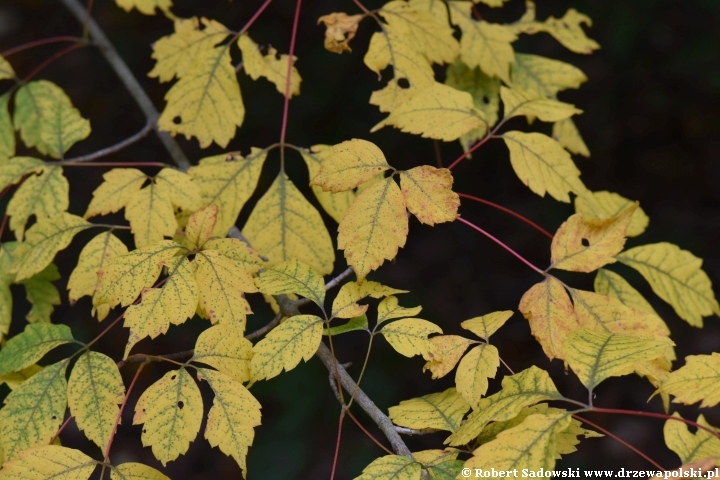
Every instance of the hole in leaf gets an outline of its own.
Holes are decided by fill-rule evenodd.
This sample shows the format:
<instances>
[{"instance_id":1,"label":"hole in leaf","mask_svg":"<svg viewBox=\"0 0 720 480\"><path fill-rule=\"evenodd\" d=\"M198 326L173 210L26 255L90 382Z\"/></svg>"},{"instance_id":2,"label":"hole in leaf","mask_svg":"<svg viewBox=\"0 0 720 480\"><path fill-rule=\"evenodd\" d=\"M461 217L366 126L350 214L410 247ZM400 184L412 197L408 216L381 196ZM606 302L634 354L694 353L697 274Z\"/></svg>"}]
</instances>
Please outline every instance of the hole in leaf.
<instances>
[{"instance_id":1,"label":"hole in leaf","mask_svg":"<svg viewBox=\"0 0 720 480\"><path fill-rule=\"evenodd\" d=\"M581 242L584 247L589 247L590 245L590 243L588 239L584 238L582 238Z\"/></svg>"},{"instance_id":2,"label":"hole in leaf","mask_svg":"<svg viewBox=\"0 0 720 480\"><path fill-rule=\"evenodd\" d=\"M174 373L171 377L171 380L175 380L177 377L176 373L175 375Z\"/></svg>"},{"instance_id":3,"label":"hole in leaf","mask_svg":"<svg viewBox=\"0 0 720 480\"><path fill-rule=\"evenodd\" d=\"M489 98L487 96L483 96L482 100L484 104L489 104L490 102Z\"/></svg>"},{"instance_id":4,"label":"hole in leaf","mask_svg":"<svg viewBox=\"0 0 720 480\"><path fill-rule=\"evenodd\" d=\"M174 117L172 121L173 121L174 124L179 125L182 123L181 117L179 116L175 116L177 117Z\"/></svg>"},{"instance_id":5,"label":"hole in leaf","mask_svg":"<svg viewBox=\"0 0 720 480\"><path fill-rule=\"evenodd\" d=\"M407 79L403 78L402 78L397 81L398 88L399 87L403 89L406 89L410 87L410 85Z\"/></svg>"},{"instance_id":6,"label":"hole in leaf","mask_svg":"<svg viewBox=\"0 0 720 480\"><path fill-rule=\"evenodd\" d=\"M142 433L147 433L147 430L144 428L143 427Z\"/></svg>"},{"instance_id":7,"label":"hole in leaf","mask_svg":"<svg viewBox=\"0 0 720 480\"><path fill-rule=\"evenodd\" d=\"M182 410L184 406L184 403L182 401L178 401L177 404L178 409Z\"/></svg>"},{"instance_id":8,"label":"hole in leaf","mask_svg":"<svg viewBox=\"0 0 720 480\"><path fill-rule=\"evenodd\" d=\"M50 418L52 418L52 420L56 420L57 418L58 417L54 415Z\"/></svg>"}]
</instances>

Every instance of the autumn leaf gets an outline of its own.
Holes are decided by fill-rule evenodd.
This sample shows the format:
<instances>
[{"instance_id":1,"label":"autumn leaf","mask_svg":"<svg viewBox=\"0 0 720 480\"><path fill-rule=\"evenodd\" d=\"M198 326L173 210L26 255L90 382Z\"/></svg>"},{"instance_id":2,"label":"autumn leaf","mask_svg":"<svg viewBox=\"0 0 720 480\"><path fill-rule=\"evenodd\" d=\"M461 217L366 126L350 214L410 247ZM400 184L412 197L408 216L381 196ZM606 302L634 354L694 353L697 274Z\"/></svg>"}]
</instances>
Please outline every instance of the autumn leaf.
<instances>
[{"instance_id":1,"label":"autumn leaf","mask_svg":"<svg viewBox=\"0 0 720 480\"><path fill-rule=\"evenodd\" d=\"M483 344L475 347L466 355L461 360L456 372L455 383L458 391L471 407L477 408L481 397L485 395L488 390L488 378L495 378L500 362L499 353L495 346L487 344Z\"/></svg>"},{"instance_id":2,"label":"autumn leaf","mask_svg":"<svg viewBox=\"0 0 720 480\"><path fill-rule=\"evenodd\" d=\"M10 80L15 79L16 75L10 63L4 57L0 56L0 80L6 80L4 79Z\"/></svg>"},{"instance_id":3,"label":"autumn leaf","mask_svg":"<svg viewBox=\"0 0 720 480\"><path fill-rule=\"evenodd\" d=\"M26 317L29 323L50 323L50 319L56 305L61 305L60 293L52 282L62 278L55 264L50 263L44 270L22 282L26 292L26 298L32 306Z\"/></svg>"},{"instance_id":4,"label":"autumn leaf","mask_svg":"<svg viewBox=\"0 0 720 480\"><path fill-rule=\"evenodd\" d=\"M426 450L419 452L413 452L413 457L422 464L424 468L429 472L430 476L433 480L454 480L457 476L461 474L464 462L457 459L458 450L452 448L448 448L443 450L433 449L435 450Z\"/></svg>"},{"instance_id":5,"label":"autumn leaf","mask_svg":"<svg viewBox=\"0 0 720 480\"><path fill-rule=\"evenodd\" d=\"M454 221L458 215L457 210L460 205L459 196L451 189L453 181L452 173L446 168L437 168L427 165L423 165L400 173L401 190L407 209L412 213L423 223L433 226L437 223Z\"/></svg>"},{"instance_id":6,"label":"autumn leaf","mask_svg":"<svg viewBox=\"0 0 720 480\"><path fill-rule=\"evenodd\" d=\"M257 44L251 40L247 34L242 34L238 40L238 46L242 52L243 64L243 69L254 81L263 76L269 81L274 84L279 92L284 95L286 86L289 56L284 54L278 56L277 51L273 48L269 46L267 55L262 55ZM294 65L298 57L293 57L290 75L290 82L289 97L295 95L299 95L301 79L299 73Z\"/></svg>"},{"instance_id":7,"label":"autumn leaf","mask_svg":"<svg viewBox=\"0 0 720 480\"><path fill-rule=\"evenodd\" d=\"M388 320L397 318L412 317L416 316L422 310L421 306L407 308L399 306L399 302L396 296L388 296L379 303L378 307L377 326Z\"/></svg>"},{"instance_id":8,"label":"autumn leaf","mask_svg":"<svg viewBox=\"0 0 720 480\"><path fill-rule=\"evenodd\" d=\"M553 124L552 137L554 139L567 150L572 153L581 155L585 157L590 157L590 152L574 122L570 117L569 119L562 120Z\"/></svg>"},{"instance_id":9,"label":"autumn leaf","mask_svg":"<svg viewBox=\"0 0 720 480\"><path fill-rule=\"evenodd\" d=\"M140 463L130 462L125 462L110 470L111 480L170 480L168 477L151 467Z\"/></svg>"},{"instance_id":10,"label":"autumn leaf","mask_svg":"<svg viewBox=\"0 0 720 480\"><path fill-rule=\"evenodd\" d=\"M142 13L146 15L155 15L156 8L160 9L165 15L170 16L170 9L172 6L172 0L115 0L116 4L128 12L134 8L136 8Z\"/></svg>"},{"instance_id":11,"label":"autumn leaf","mask_svg":"<svg viewBox=\"0 0 720 480\"><path fill-rule=\"evenodd\" d=\"M12 122L12 118L9 113L8 106L10 98L10 93L6 93L0 96L0 164L6 164L9 159L15 155L16 149L16 144L14 128ZM3 70L4 66L3 63L4 59L0 59L0 76L8 70ZM9 63L5 65L9 68Z\"/></svg>"},{"instance_id":12,"label":"autumn leaf","mask_svg":"<svg viewBox=\"0 0 720 480\"><path fill-rule=\"evenodd\" d=\"M479 337L486 340L507 322L514 313L511 311L497 311L479 317L475 317L465 321L460 324L462 328L470 331Z\"/></svg>"},{"instance_id":13,"label":"autumn leaf","mask_svg":"<svg viewBox=\"0 0 720 480\"><path fill-rule=\"evenodd\" d=\"M591 26L592 22L588 16L578 12L573 8L569 8L562 18L548 17L544 23L534 22L529 24L522 29L523 33L533 34L540 32L546 32L553 36L557 41L570 50L576 53L585 54L589 54L600 48L600 45L595 41L587 37L582 27L582 23Z\"/></svg>"},{"instance_id":14,"label":"autumn leaf","mask_svg":"<svg viewBox=\"0 0 720 480\"><path fill-rule=\"evenodd\" d=\"M46 324L41 323L27 325L22 333L16 335L10 339L0 351L0 376L19 371L35 363L51 350L58 346L73 342L73 336L68 326L60 324Z\"/></svg>"},{"instance_id":15,"label":"autumn leaf","mask_svg":"<svg viewBox=\"0 0 720 480\"><path fill-rule=\"evenodd\" d=\"M8 374L4 375L0 375L0 384L5 384L11 389L9 390L14 390L18 387L28 379L43 369L35 363L30 366L13 373Z\"/></svg>"},{"instance_id":16,"label":"autumn leaf","mask_svg":"<svg viewBox=\"0 0 720 480\"><path fill-rule=\"evenodd\" d=\"M375 460L364 469L361 475L355 478L355 480L381 480L385 479L402 480L420 480L422 464L409 457L397 455L386 455Z\"/></svg>"},{"instance_id":17,"label":"autumn leaf","mask_svg":"<svg viewBox=\"0 0 720 480\"><path fill-rule=\"evenodd\" d=\"M324 43L325 49L331 52L341 54L345 51L350 52L349 42L353 39L359 26L359 22L366 16L359 14L350 16L342 12L337 12L319 17L317 23L323 23L326 27Z\"/></svg>"},{"instance_id":18,"label":"autumn leaf","mask_svg":"<svg viewBox=\"0 0 720 480\"><path fill-rule=\"evenodd\" d=\"M274 295L279 294L293 293L309 299L318 305L322 309L324 309L325 291L325 285L322 276L316 272L308 265L293 259L276 266L261 273L255 280L256 285L262 293Z\"/></svg>"},{"instance_id":19,"label":"autumn leaf","mask_svg":"<svg viewBox=\"0 0 720 480\"><path fill-rule=\"evenodd\" d=\"M599 294L609 296L617 299L625 305L635 310L658 316L656 312L647 300L633 287L622 277L616 273L606 269L599 269L596 275L594 283L594 290Z\"/></svg>"},{"instance_id":20,"label":"autumn leaf","mask_svg":"<svg viewBox=\"0 0 720 480\"><path fill-rule=\"evenodd\" d=\"M26 175L42 168L46 164L42 161L32 157L26 157L25 156L12 158L7 161L0 164L0 183L3 189L9 185L17 183Z\"/></svg>"},{"instance_id":21,"label":"autumn leaf","mask_svg":"<svg viewBox=\"0 0 720 480\"><path fill-rule=\"evenodd\" d=\"M504 107L504 119L520 116L525 116L529 118L537 118L545 122L555 122L569 118L573 115L582 113L582 111L567 103L541 97L536 97L533 93L529 94L517 89L510 89L503 86L500 90L500 94Z\"/></svg>"},{"instance_id":22,"label":"autumn leaf","mask_svg":"<svg viewBox=\"0 0 720 480\"><path fill-rule=\"evenodd\" d=\"M693 433L690 432L687 425L683 421L678 421L682 418L677 412L672 415L678 420L666 420L663 431L665 442L668 448L675 452L684 464L706 459L714 459L714 466L720 466L720 439L708 431L699 428ZM697 420L698 424L710 429L714 429L705 419L703 415L700 415Z\"/></svg>"},{"instance_id":23,"label":"autumn leaf","mask_svg":"<svg viewBox=\"0 0 720 480\"><path fill-rule=\"evenodd\" d=\"M594 192L586 191L577 196L575 200L575 212L582 213L585 218L607 219L614 217L635 203L637 203L623 197L616 193L605 191ZM649 222L649 218L639 206L635 211L630 222L627 229L626 236L631 237L637 236L644 232Z\"/></svg>"},{"instance_id":24,"label":"autumn leaf","mask_svg":"<svg viewBox=\"0 0 720 480\"><path fill-rule=\"evenodd\" d=\"M242 240L235 238L213 238L205 243L203 247L203 251L213 250L219 252L239 265L246 271L252 274L265 267L266 263L259 255L256 251L251 248Z\"/></svg>"},{"instance_id":25,"label":"autumn leaf","mask_svg":"<svg viewBox=\"0 0 720 480\"><path fill-rule=\"evenodd\" d=\"M675 402L690 405L702 400L700 408L716 406L720 401L720 353L713 352L709 355L690 355L685 358L686 362L684 366L675 371L671 372L661 386L661 391L675 396Z\"/></svg>"},{"instance_id":26,"label":"autumn leaf","mask_svg":"<svg viewBox=\"0 0 720 480\"><path fill-rule=\"evenodd\" d=\"M423 367L423 372L430 369L433 379L441 378L449 373L453 369L469 346L476 342L460 336L450 335L442 335L431 337L430 341L433 346L433 351L432 358Z\"/></svg>"},{"instance_id":27,"label":"autumn leaf","mask_svg":"<svg viewBox=\"0 0 720 480\"><path fill-rule=\"evenodd\" d=\"M238 329L231 325L217 324L202 332L198 337L196 342L192 361L209 365L238 382L246 382L250 380L250 361L253 355L251 342L244 338Z\"/></svg>"},{"instance_id":28,"label":"autumn leaf","mask_svg":"<svg viewBox=\"0 0 720 480\"><path fill-rule=\"evenodd\" d=\"M202 247L212 236L218 215L219 209L217 205L211 205L198 211L191 215L185 228L186 238L190 243L192 249L196 249Z\"/></svg>"},{"instance_id":29,"label":"autumn leaf","mask_svg":"<svg viewBox=\"0 0 720 480\"><path fill-rule=\"evenodd\" d=\"M38 479L76 480L89 479L99 462L88 456L79 450L53 445L42 445L19 452L19 458L5 463L0 474L0 479L13 479L18 480L22 479L33 480Z\"/></svg>"},{"instance_id":30,"label":"autumn leaf","mask_svg":"<svg viewBox=\"0 0 720 480\"><path fill-rule=\"evenodd\" d=\"M58 166L43 166L34 171L35 175L29 176L19 187L8 204L6 214L10 216L9 225L19 240L23 240L26 223L33 214L38 222L57 217L67 210L69 205L69 185L63 174L63 169Z\"/></svg>"},{"instance_id":31,"label":"autumn leaf","mask_svg":"<svg viewBox=\"0 0 720 480\"><path fill-rule=\"evenodd\" d=\"M388 417L397 425L414 429L422 429L429 428L453 432L459 427L462 419L469 409L469 405L453 387L442 392L427 395L409 400L402 401L398 406L389 407Z\"/></svg>"},{"instance_id":32,"label":"autumn leaf","mask_svg":"<svg viewBox=\"0 0 720 480\"><path fill-rule=\"evenodd\" d=\"M143 172L137 169L129 168L118 168L107 171L103 176L104 181L94 190L92 199L84 216L86 219L96 215L105 215L116 212L125 207L137 194L148 178Z\"/></svg>"},{"instance_id":33,"label":"autumn leaf","mask_svg":"<svg viewBox=\"0 0 720 480\"><path fill-rule=\"evenodd\" d=\"M318 186L324 190L336 193L350 190L391 168L381 150L374 144L368 141L360 139L353 139L333 146L332 150L325 154L317 174L311 177L311 185Z\"/></svg>"},{"instance_id":34,"label":"autumn leaf","mask_svg":"<svg viewBox=\"0 0 720 480\"><path fill-rule=\"evenodd\" d=\"M434 345L429 341L428 336L434 333L443 334L442 329L437 325L426 320L415 318L405 318L403 319L394 321L389 324L384 325L380 332L395 350L403 356L410 357L417 355L421 355L427 360L431 360L434 352Z\"/></svg>"},{"instance_id":35,"label":"autumn leaf","mask_svg":"<svg viewBox=\"0 0 720 480\"><path fill-rule=\"evenodd\" d=\"M376 299L396 294L407 293L407 291L385 286L377 282L371 281L366 281L361 284L354 282L346 282L340 289L333 302L332 309L332 317L339 318L352 318L363 314L367 309L368 305L360 305L355 302L369 296ZM418 310L408 316L416 315L420 311Z\"/></svg>"},{"instance_id":36,"label":"autumn leaf","mask_svg":"<svg viewBox=\"0 0 720 480\"><path fill-rule=\"evenodd\" d=\"M515 61L511 65L511 84L514 90L519 90L536 98L555 99L558 92L567 89L578 89L582 83L587 81L585 74L578 68L573 65L553 59L531 54L515 53Z\"/></svg>"}]
</instances>

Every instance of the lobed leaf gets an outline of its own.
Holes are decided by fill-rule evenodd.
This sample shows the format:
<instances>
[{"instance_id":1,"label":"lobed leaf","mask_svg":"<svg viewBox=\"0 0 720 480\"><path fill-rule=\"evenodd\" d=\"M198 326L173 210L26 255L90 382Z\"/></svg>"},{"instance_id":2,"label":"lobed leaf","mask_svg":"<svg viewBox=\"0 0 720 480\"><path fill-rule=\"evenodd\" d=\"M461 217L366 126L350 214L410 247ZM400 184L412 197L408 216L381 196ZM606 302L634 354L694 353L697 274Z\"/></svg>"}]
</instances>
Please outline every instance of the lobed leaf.
<instances>
[{"instance_id":1,"label":"lobed leaf","mask_svg":"<svg viewBox=\"0 0 720 480\"><path fill-rule=\"evenodd\" d=\"M685 365L677 370L670 373L665 381L661 386L661 391L675 396L675 402L690 405L702 400L700 408L716 406L720 401L720 353L714 352L709 355L693 355L687 356Z\"/></svg>"},{"instance_id":2,"label":"lobed leaf","mask_svg":"<svg viewBox=\"0 0 720 480\"><path fill-rule=\"evenodd\" d=\"M462 419L469 409L469 405L453 387L444 391L400 402L400 404L389 408L388 417L397 425L414 429L422 429L429 428L453 432L459 428Z\"/></svg>"},{"instance_id":3,"label":"lobed leaf","mask_svg":"<svg viewBox=\"0 0 720 480\"><path fill-rule=\"evenodd\" d=\"M104 181L94 190L92 199L84 216L86 219L96 215L105 215L116 212L128 205L137 194L148 178L142 171L132 168L115 168L103 174Z\"/></svg>"},{"instance_id":4,"label":"lobed leaf","mask_svg":"<svg viewBox=\"0 0 720 480\"><path fill-rule=\"evenodd\" d=\"M684 464L706 459L714 459L714 466L720 466L720 439L711 433L702 429L698 429L693 433L690 432L687 425L678 419L682 419L677 412L672 415L679 420L666 420L663 431L665 442L668 448L675 452ZM707 422L702 414L697 418L697 423L707 428L714 429Z\"/></svg>"},{"instance_id":5,"label":"lobed leaf","mask_svg":"<svg viewBox=\"0 0 720 480\"><path fill-rule=\"evenodd\" d=\"M460 336L450 335L441 335L430 338L430 342L433 346L433 352L432 357L423 367L423 372L430 369L433 379L441 378L449 373L455 366L470 345L477 342L465 338Z\"/></svg>"},{"instance_id":6,"label":"lobed leaf","mask_svg":"<svg viewBox=\"0 0 720 480\"><path fill-rule=\"evenodd\" d=\"M324 309L325 292L325 285L322 276L313 270L310 266L294 259L282 263L261 273L255 280L258 289L263 293L271 295L293 293L311 300L315 303L322 309Z\"/></svg>"},{"instance_id":7,"label":"lobed leaf","mask_svg":"<svg viewBox=\"0 0 720 480\"><path fill-rule=\"evenodd\" d=\"M62 166L43 166L34 171L35 175L29 176L19 187L8 204L6 212L10 217L9 226L19 240L23 239L26 223L33 214L39 222L56 217L66 211L69 206L69 184L63 174Z\"/></svg>"},{"instance_id":8,"label":"lobed leaf","mask_svg":"<svg viewBox=\"0 0 720 480\"><path fill-rule=\"evenodd\" d=\"M19 458L5 463L0 473L0 479L27 480L43 480L47 479L62 480L78 480L89 479L99 462L86 455L79 450L55 445L44 445L24 450L19 453Z\"/></svg>"},{"instance_id":9,"label":"lobed leaf","mask_svg":"<svg viewBox=\"0 0 720 480\"><path fill-rule=\"evenodd\" d=\"M245 339L239 330L232 325L217 324L202 332L198 337L195 345L194 354L191 360L209 365L238 382L246 382L251 379L250 370L250 361L253 355L252 346L249 340Z\"/></svg>"},{"instance_id":10,"label":"lobed leaf","mask_svg":"<svg viewBox=\"0 0 720 480\"><path fill-rule=\"evenodd\" d=\"M434 352L434 345L429 341L428 336L433 333L437 333L442 334L442 329L437 325L429 321L415 318L405 318L383 326L380 332L395 350L402 355L410 357L420 354L427 360L431 359Z\"/></svg>"},{"instance_id":11,"label":"lobed leaf","mask_svg":"<svg viewBox=\"0 0 720 480\"><path fill-rule=\"evenodd\" d=\"M364 314L367 309L367 305L359 305L355 302L369 296L376 299L395 294L407 293L407 291L392 288L373 281L366 281L361 284L354 282L345 283L340 289L333 302L332 309L332 317L339 318L352 318ZM419 311L418 311L407 316L416 315Z\"/></svg>"},{"instance_id":12,"label":"lobed leaf","mask_svg":"<svg viewBox=\"0 0 720 480\"><path fill-rule=\"evenodd\" d=\"M0 351L0 375L5 375L25 369L35 363L51 350L57 347L74 341L70 328L61 324L36 323L27 325L23 332L11 338Z\"/></svg>"},{"instance_id":13,"label":"lobed leaf","mask_svg":"<svg viewBox=\"0 0 720 480\"><path fill-rule=\"evenodd\" d=\"M451 172L443 167L439 169L428 165L423 165L400 173L401 189L407 209L412 213L423 223L433 226L437 223L454 221L458 216L457 211L460 205L459 195L452 191L453 178Z\"/></svg>"},{"instance_id":14,"label":"lobed leaf","mask_svg":"<svg viewBox=\"0 0 720 480\"><path fill-rule=\"evenodd\" d=\"M284 95L287 81L289 56L284 54L278 56L276 51L273 47L269 47L267 55L262 55L257 44L251 40L247 34L242 34L238 39L238 46L242 52L243 64L243 69L254 81L263 76L269 81L274 84L279 92ZM290 82L289 97L300 94L300 88L301 78L297 69L294 65L298 58L293 55L290 77Z\"/></svg>"},{"instance_id":15,"label":"lobed leaf","mask_svg":"<svg viewBox=\"0 0 720 480\"><path fill-rule=\"evenodd\" d=\"M500 362L499 353L495 346L487 344L483 344L475 347L461 360L456 372L455 383L458 391L469 405L473 408L476 409L480 400L487 392L489 378L495 378Z\"/></svg>"},{"instance_id":16,"label":"lobed leaf","mask_svg":"<svg viewBox=\"0 0 720 480\"><path fill-rule=\"evenodd\" d=\"M616 193L605 191L592 192L587 191L580 194L575 200L575 211L582 214L586 218L607 219L615 217L632 205L637 203L623 197ZM632 237L637 236L644 232L649 222L649 218L639 206L633 214L625 236Z\"/></svg>"},{"instance_id":17,"label":"lobed leaf","mask_svg":"<svg viewBox=\"0 0 720 480\"><path fill-rule=\"evenodd\" d=\"M360 139L353 139L333 146L331 151L324 152L322 162L319 169L315 175L311 175L311 185L320 187L325 191L336 193L350 190L354 188L391 168L381 150L374 144L368 141Z\"/></svg>"}]
</instances>

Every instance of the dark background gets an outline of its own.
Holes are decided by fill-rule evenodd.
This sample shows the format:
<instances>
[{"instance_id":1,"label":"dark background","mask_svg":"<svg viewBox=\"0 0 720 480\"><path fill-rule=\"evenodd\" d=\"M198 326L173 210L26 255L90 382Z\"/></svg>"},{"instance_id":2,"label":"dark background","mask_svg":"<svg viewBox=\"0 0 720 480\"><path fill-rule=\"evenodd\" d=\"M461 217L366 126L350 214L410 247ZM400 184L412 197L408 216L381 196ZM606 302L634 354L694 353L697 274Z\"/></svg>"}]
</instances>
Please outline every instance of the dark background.
<instances>
[{"instance_id":1,"label":"dark background","mask_svg":"<svg viewBox=\"0 0 720 480\"><path fill-rule=\"evenodd\" d=\"M716 0L538 1L538 19L562 15L570 5L591 16L595 24L587 33L603 46L591 56L573 55L548 35L521 36L515 51L541 54L578 65L590 79L580 90L562 92L560 97L586 111L576 121L593 157L575 159L591 190L610 190L639 201L652 220L646 233L627 242L628 246L669 240L705 259L704 268L715 283L720 285L720 216L718 191L720 143L720 3ZM490 241L461 224L443 224L432 229L412 219L406 248L370 278L413 292L400 298L403 306L424 305L422 316L441 325L446 333L460 333L459 322L494 310L515 309L523 292L542 279ZM352 2L320 0L303 4L296 53L303 81L300 96L291 102L287 141L303 146L363 137L379 145L392 165L399 168L436 163L432 142L388 128L371 135L367 131L384 116L367 103L371 91L382 85L361 61L371 34L378 27L366 19L352 45L354 53L338 56L322 48L323 28L315 24L318 16L335 11L359 12ZM290 372L251 387L263 406L263 420L247 457L250 479L328 479L335 445L339 407L329 387L327 370L316 358ZM100 54L91 47L74 51L51 65L38 76L60 84L94 128L90 138L71 149L70 156L94 151L128 137L145 125L142 114ZM490 142L455 170L455 190L481 196L516 210L553 232L572 211L572 206L534 196L513 174L503 142ZM168 19L124 12L108 0L96 0L93 14L161 110L168 86L144 75L152 68L150 43L173 30ZM377 340L362 387L384 411L401 400L449 388L455 373L435 382L421 372L423 360L400 357L381 339ZM0 5L0 50L54 35L79 35L82 29L57 1L1 0ZM247 114L243 126L227 150L249 151L250 146L264 146L278 141L283 99L265 79L254 82L239 74ZM526 321L517 313L493 338L504 360L517 372L534 364L549 370L562 393L584 401L584 390L572 373L566 376L559 360L550 364L531 335ZM549 260L549 240L519 221L482 205L463 202L461 214L503 240L535 264L543 267ZM720 336L718 318L710 317L703 330L691 328L653 295L643 278L620 264L611 268L624 274L648 298L670 326L680 356L718 351ZM678 458L663 446L661 420L591 415L587 416L644 451L667 468L679 466ZM198 436L188 452L162 470L174 479L240 478L238 465ZM57 282L65 303L57 308L52 320L70 325L77 339L91 339L105 326L90 317L88 298L68 307L64 284L81 247L93 234L85 232L56 259L64 278ZM651 467L643 459L610 438L587 440L558 467L625 469ZM112 462L137 461L160 467L148 448L141 447L139 426L132 426L132 411L138 392L160 377L168 367L154 363L145 370L127 408L111 455ZM598 406L662 411L659 398L645 403L654 390L646 380L633 376L605 381L597 390ZM174 11L178 16L205 15L238 31L262 2L255 0L198 2L179 0ZM276 0L249 31L255 41L287 53L295 2ZM337 478L350 479L383 452L350 421L345 421ZM195 319L152 342L143 340L133 352L167 353L189 349L206 323ZM69 168L65 172L72 185L71 212L82 215L106 168ZM106 160L111 161L171 161L156 137L152 136ZM350 372L357 376L367 344L367 336L358 331L337 340L340 362L354 362ZM9 59L21 78L64 45L49 45L14 55ZM501 11L478 7L489 21L514 21L524 10L523 1L513 0ZM120 359L128 331L119 327L99 343L100 350ZM99 451L71 424L61 437L65 445L82 448L100 458ZM298 154L288 151L288 171L298 186L308 185L307 172ZM279 166L277 149L270 156L251 206L275 177ZM412 450L441 447L445 434L406 439ZM266 323L272 314L262 301L254 301L249 331ZM22 331L28 307L19 288L12 334ZM222 151L216 146L204 151L181 139L180 143L192 161ZM440 145L445 166L461 153L458 142ZM592 275L560 275L579 288L592 289ZM361 410L354 408L358 417L381 442L388 443ZM704 413L713 424L720 425L720 409L705 409ZM680 408L685 417L696 418L697 408ZM122 369L127 383L133 375L135 365ZM242 226L251 209L246 206L237 224ZM520 118L507 127L528 129ZM202 384L207 411L212 397ZM333 238L337 226L326 216ZM536 124L531 128L549 132L549 126ZM500 380L494 380L490 394L498 389ZM337 272L346 266L340 257ZM382 5L368 0L370 9Z\"/></svg>"}]
</instances>

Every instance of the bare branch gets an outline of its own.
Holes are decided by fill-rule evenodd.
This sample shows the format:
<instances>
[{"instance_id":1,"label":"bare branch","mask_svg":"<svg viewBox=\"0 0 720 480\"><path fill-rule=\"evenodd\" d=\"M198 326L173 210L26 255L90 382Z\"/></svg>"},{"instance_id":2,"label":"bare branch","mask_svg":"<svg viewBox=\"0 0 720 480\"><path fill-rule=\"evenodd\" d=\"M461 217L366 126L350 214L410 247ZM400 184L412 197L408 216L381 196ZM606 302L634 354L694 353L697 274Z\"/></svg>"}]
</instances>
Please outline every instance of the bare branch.
<instances>
[{"instance_id":1,"label":"bare branch","mask_svg":"<svg viewBox=\"0 0 720 480\"><path fill-rule=\"evenodd\" d=\"M400 434L411 436L431 434L441 431L441 430L430 428L422 429L418 430L399 426L395 426L395 430Z\"/></svg>"},{"instance_id":2,"label":"bare branch","mask_svg":"<svg viewBox=\"0 0 720 480\"><path fill-rule=\"evenodd\" d=\"M145 137L153 128L153 124L148 120L145 126L140 131L128 138L117 143L116 144L86 155L76 157L60 162L61 165L68 165L86 162L88 162L111 154L117 152L138 141Z\"/></svg>"}]
</instances>

